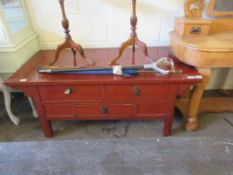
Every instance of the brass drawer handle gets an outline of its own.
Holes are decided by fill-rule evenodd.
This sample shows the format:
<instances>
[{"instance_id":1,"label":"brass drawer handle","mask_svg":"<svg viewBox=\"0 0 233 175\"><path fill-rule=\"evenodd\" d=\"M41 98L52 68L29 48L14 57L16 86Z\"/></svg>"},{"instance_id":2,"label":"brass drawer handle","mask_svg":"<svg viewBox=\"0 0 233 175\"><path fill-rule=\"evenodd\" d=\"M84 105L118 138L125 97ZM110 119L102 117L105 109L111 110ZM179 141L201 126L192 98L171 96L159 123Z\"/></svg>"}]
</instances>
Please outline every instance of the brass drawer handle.
<instances>
[{"instance_id":1,"label":"brass drawer handle","mask_svg":"<svg viewBox=\"0 0 233 175\"><path fill-rule=\"evenodd\" d=\"M196 34L201 33L201 27L193 27L190 29L190 33Z\"/></svg>"},{"instance_id":2,"label":"brass drawer handle","mask_svg":"<svg viewBox=\"0 0 233 175\"><path fill-rule=\"evenodd\" d=\"M140 88L136 87L134 87L133 91L135 96L139 96L141 91Z\"/></svg>"},{"instance_id":3,"label":"brass drawer handle","mask_svg":"<svg viewBox=\"0 0 233 175\"><path fill-rule=\"evenodd\" d=\"M101 113L104 114L108 113L108 108L106 107L102 107L100 110Z\"/></svg>"},{"instance_id":4,"label":"brass drawer handle","mask_svg":"<svg viewBox=\"0 0 233 175\"><path fill-rule=\"evenodd\" d=\"M69 95L73 93L73 89L71 88L66 88L64 92L64 95Z\"/></svg>"}]
</instances>

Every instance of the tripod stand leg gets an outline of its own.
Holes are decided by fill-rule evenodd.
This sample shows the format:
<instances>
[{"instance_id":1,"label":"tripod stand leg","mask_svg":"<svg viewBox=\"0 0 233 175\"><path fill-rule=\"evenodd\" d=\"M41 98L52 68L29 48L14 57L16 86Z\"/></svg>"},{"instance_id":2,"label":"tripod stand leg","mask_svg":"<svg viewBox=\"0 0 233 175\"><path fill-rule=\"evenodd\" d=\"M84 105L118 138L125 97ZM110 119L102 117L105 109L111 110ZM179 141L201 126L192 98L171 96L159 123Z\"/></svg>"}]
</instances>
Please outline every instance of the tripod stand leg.
<instances>
[{"instance_id":1,"label":"tripod stand leg","mask_svg":"<svg viewBox=\"0 0 233 175\"><path fill-rule=\"evenodd\" d=\"M117 57L110 62L110 65L115 65L116 63L122 55L125 49L130 46L134 45L134 41L131 39L128 40L121 44L120 48L119 49L119 53Z\"/></svg>"},{"instance_id":2,"label":"tripod stand leg","mask_svg":"<svg viewBox=\"0 0 233 175\"><path fill-rule=\"evenodd\" d=\"M147 47L145 43L137 39L135 41L135 45L139 47L143 52L145 56L148 56L148 51Z\"/></svg>"},{"instance_id":3,"label":"tripod stand leg","mask_svg":"<svg viewBox=\"0 0 233 175\"><path fill-rule=\"evenodd\" d=\"M72 42L71 44L71 48L80 54L81 57L88 62L89 65L95 65L95 62L94 62L85 56L85 54L83 50L82 46L76 43Z\"/></svg>"},{"instance_id":4,"label":"tripod stand leg","mask_svg":"<svg viewBox=\"0 0 233 175\"><path fill-rule=\"evenodd\" d=\"M66 49L68 47L68 43L66 40L64 43L58 46L56 51L54 60L49 64L51 66L55 64L59 58L61 51Z\"/></svg>"}]
</instances>

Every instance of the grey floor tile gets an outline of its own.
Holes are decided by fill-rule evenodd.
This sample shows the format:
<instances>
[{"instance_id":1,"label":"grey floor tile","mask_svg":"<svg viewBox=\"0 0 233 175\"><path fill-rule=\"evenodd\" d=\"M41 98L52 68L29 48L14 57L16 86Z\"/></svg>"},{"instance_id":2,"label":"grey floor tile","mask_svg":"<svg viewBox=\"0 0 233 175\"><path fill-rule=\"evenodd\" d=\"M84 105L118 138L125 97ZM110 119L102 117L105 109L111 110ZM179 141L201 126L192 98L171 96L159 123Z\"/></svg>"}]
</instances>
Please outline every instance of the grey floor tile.
<instances>
[{"instance_id":1,"label":"grey floor tile","mask_svg":"<svg viewBox=\"0 0 233 175\"><path fill-rule=\"evenodd\" d=\"M171 174L178 175L211 175L215 174L228 175L233 175L233 125L233 113L207 113L199 115L200 123L200 129L195 132L185 132L183 126L184 122L179 113L176 113L173 125L173 132L171 137L162 137L162 130L163 123L157 120L151 121L68 121L61 121L53 122L53 126L55 133L55 137L51 139L47 139L43 135L39 120L32 117L32 112L29 104L26 98L19 94L15 94L12 100L13 112L21 118L21 125L15 126L9 119L3 107L0 111L0 175L36 175L34 174L63 175L122 175L167 175ZM2 100L0 94L0 101Z\"/></svg>"}]
</instances>

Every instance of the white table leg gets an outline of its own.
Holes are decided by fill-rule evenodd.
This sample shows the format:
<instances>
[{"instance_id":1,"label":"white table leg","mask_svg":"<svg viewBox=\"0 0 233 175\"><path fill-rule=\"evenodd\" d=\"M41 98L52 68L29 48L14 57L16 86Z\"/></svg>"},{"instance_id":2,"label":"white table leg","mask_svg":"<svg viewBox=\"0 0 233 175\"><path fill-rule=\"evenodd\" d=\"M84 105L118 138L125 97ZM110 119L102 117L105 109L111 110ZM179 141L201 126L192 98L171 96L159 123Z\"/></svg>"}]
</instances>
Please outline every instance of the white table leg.
<instances>
[{"instance_id":1,"label":"white table leg","mask_svg":"<svg viewBox=\"0 0 233 175\"><path fill-rule=\"evenodd\" d=\"M31 98L32 97L28 97L29 102L32 108L33 116L34 118L38 118L38 114L36 109L35 108L34 104Z\"/></svg>"},{"instance_id":2,"label":"white table leg","mask_svg":"<svg viewBox=\"0 0 233 175\"><path fill-rule=\"evenodd\" d=\"M11 97L10 93L8 89L1 81L0 79L0 88L3 92L4 96L4 101L6 110L10 118L15 125L18 125L20 121L20 119L13 114L11 110Z\"/></svg>"}]
</instances>

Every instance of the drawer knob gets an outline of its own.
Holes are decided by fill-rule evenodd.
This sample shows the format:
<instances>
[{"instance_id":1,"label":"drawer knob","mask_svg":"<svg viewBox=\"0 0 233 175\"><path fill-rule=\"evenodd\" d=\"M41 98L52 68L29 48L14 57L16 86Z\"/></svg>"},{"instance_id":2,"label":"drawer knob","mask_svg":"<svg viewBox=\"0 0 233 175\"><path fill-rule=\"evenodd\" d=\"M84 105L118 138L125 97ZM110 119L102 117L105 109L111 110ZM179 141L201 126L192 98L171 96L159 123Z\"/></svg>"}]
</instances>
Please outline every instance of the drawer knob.
<instances>
[{"instance_id":1,"label":"drawer knob","mask_svg":"<svg viewBox=\"0 0 233 175\"><path fill-rule=\"evenodd\" d=\"M201 27L193 27L190 29L190 33L197 34L201 33Z\"/></svg>"},{"instance_id":2,"label":"drawer knob","mask_svg":"<svg viewBox=\"0 0 233 175\"><path fill-rule=\"evenodd\" d=\"M108 108L106 107L102 107L100 110L101 113L104 114L108 113Z\"/></svg>"},{"instance_id":3,"label":"drawer knob","mask_svg":"<svg viewBox=\"0 0 233 175\"><path fill-rule=\"evenodd\" d=\"M69 95L73 93L73 89L72 88L69 88L65 89L64 93L65 95Z\"/></svg>"},{"instance_id":4,"label":"drawer knob","mask_svg":"<svg viewBox=\"0 0 233 175\"><path fill-rule=\"evenodd\" d=\"M133 89L133 91L135 96L139 96L140 94L140 88L136 87Z\"/></svg>"}]
</instances>

